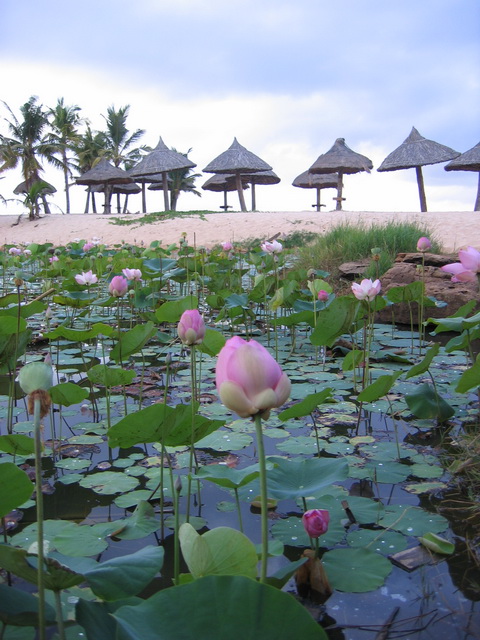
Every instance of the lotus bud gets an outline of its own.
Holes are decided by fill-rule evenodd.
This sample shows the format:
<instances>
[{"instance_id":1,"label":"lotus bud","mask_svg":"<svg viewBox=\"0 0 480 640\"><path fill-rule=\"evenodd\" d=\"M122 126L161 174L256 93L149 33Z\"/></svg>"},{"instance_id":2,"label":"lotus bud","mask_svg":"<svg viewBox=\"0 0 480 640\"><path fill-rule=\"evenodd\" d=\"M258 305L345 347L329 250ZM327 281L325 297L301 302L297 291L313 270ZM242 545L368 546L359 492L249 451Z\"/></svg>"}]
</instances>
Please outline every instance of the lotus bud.
<instances>
[{"instance_id":1,"label":"lotus bud","mask_svg":"<svg viewBox=\"0 0 480 640\"><path fill-rule=\"evenodd\" d=\"M318 292L318 296L317 296L319 301L324 302L328 301L329 297L329 293L327 291L323 290L319 290Z\"/></svg>"},{"instance_id":2,"label":"lotus bud","mask_svg":"<svg viewBox=\"0 0 480 640\"><path fill-rule=\"evenodd\" d=\"M317 509L313 509L305 512L302 517L302 523L308 536L311 538L317 538L326 533L328 529L329 519L330 518L328 510Z\"/></svg>"},{"instance_id":3,"label":"lotus bud","mask_svg":"<svg viewBox=\"0 0 480 640\"><path fill-rule=\"evenodd\" d=\"M422 252L422 253L430 250L431 248L431 244L430 240L426 237L420 237L417 243L417 251Z\"/></svg>"},{"instance_id":4,"label":"lotus bud","mask_svg":"<svg viewBox=\"0 0 480 640\"><path fill-rule=\"evenodd\" d=\"M237 336L227 340L218 357L216 369L216 386L221 400L225 406L242 417L254 416L260 414L264 419L268 418L271 408L279 407L287 401L290 393L291 385L287 375L283 373L280 366L264 346L253 340L248 342Z\"/></svg>"},{"instance_id":5,"label":"lotus bud","mask_svg":"<svg viewBox=\"0 0 480 640\"><path fill-rule=\"evenodd\" d=\"M113 276L109 286L109 291L112 296L117 297L122 297L127 292L128 288L128 283L127 279L122 276Z\"/></svg>"},{"instance_id":6,"label":"lotus bud","mask_svg":"<svg viewBox=\"0 0 480 640\"><path fill-rule=\"evenodd\" d=\"M179 337L183 344L188 345L200 344L203 340L206 330L205 324L203 318L198 311L198 310L194 309L192 310L188 310L183 313L177 327L177 332Z\"/></svg>"}]
</instances>

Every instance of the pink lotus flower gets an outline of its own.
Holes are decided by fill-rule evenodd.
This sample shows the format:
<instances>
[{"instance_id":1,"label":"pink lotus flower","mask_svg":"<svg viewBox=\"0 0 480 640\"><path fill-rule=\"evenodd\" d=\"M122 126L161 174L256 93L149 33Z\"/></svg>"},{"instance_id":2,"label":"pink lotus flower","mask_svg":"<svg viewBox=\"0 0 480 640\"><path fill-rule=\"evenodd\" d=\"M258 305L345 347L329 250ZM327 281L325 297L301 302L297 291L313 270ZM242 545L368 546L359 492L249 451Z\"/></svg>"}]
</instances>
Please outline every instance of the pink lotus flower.
<instances>
[{"instance_id":1,"label":"pink lotus flower","mask_svg":"<svg viewBox=\"0 0 480 640\"><path fill-rule=\"evenodd\" d=\"M125 268L121 270L123 271L122 272L127 279L127 280L140 281L142 278L142 273L140 269L133 269Z\"/></svg>"},{"instance_id":2,"label":"pink lotus flower","mask_svg":"<svg viewBox=\"0 0 480 640\"><path fill-rule=\"evenodd\" d=\"M75 281L80 285L91 285L97 283L98 281L96 274L93 274L92 270L87 271L89 272L82 272L81 274L77 274L75 277Z\"/></svg>"},{"instance_id":3,"label":"pink lotus flower","mask_svg":"<svg viewBox=\"0 0 480 640\"><path fill-rule=\"evenodd\" d=\"M305 512L302 517L302 522L307 534L310 538L317 538L326 533L328 529L329 519L330 518L328 510L317 509L313 509Z\"/></svg>"},{"instance_id":4,"label":"pink lotus flower","mask_svg":"<svg viewBox=\"0 0 480 640\"><path fill-rule=\"evenodd\" d=\"M58 261L59 261L59 260L58 256L55 256L55 255L50 258L49 257L49 262L52 264Z\"/></svg>"},{"instance_id":5,"label":"pink lotus flower","mask_svg":"<svg viewBox=\"0 0 480 640\"><path fill-rule=\"evenodd\" d=\"M420 237L417 243L417 251L421 252L425 252L430 250L431 248L431 244L430 240L426 237Z\"/></svg>"},{"instance_id":6,"label":"pink lotus flower","mask_svg":"<svg viewBox=\"0 0 480 640\"><path fill-rule=\"evenodd\" d=\"M83 245L83 250L84 252L88 252L90 250L95 247L95 244L91 242L88 242Z\"/></svg>"},{"instance_id":7,"label":"pink lotus flower","mask_svg":"<svg viewBox=\"0 0 480 640\"><path fill-rule=\"evenodd\" d=\"M279 242L275 240L271 242L267 241L266 241L261 244L261 249L267 253L272 254L276 254L281 253L283 249L283 245Z\"/></svg>"},{"instance_id":8,"label":"pink lotus flower","mask_svg":"<svg viewBox=\"0 0 480 640\"><path fill-rule=\"evenodd\" d=\"M177 332L179 337L183 344L188 345L200 344L203 340L206 330L205 324L203 318L198 311L198 310L194 309L192 310L188 310L183 313L177 327Z\"/></svg>"},{"instance_id":9,"label":"pink lotus flower","mask_svg":"<svg viewBox=\"0 0 480 640\"><path fill-rule=\"evenodd\" d=\"M20 248L15 247L11 247L8 251L9 255L11 255L16 256L21 255L22 251Z\"/></svg>"},{"instance_id":10,"label":"pink lotus flower","mask_svg":"<svg viewBox=\"0 0 480 640\"><path fill-rule=\"evenodd\" d=\"M444 271L452 274L452 282L471 282L477 280L477 273L480 273L480 252L474 248L469 246L466 250L459 250L459 256L460 262L445 265L440 268Z\"/></svg>"},{"instance_id":11,"label":"pink lotus flower","mask_svg":"<svg viewBox=\"0 0 480 640\"><path fill-rule=\"evenodd\" d=\"M358 300L366 300L371 301L379 294L381 289L381 285L380 280L363 279L360 284L354 282L351 287L354 295Z\"/></svg>"},{"instance_id":12,"label":"pink lotus flower","mask_svg":"<svg viewBox=\"0 0 480 640\"><path fill-rule=\"evenodd\" d=\"M317 296L319 301L324 302L326 302L327 301L329 297L329 293L328 292L324 290L320 290Z\"/></svg>"},{"instance_id":13,"label":"pink lotus flower","mask_svg":"<svg viewBox=\"0 0 480 640\"><path fill-rule=\"evenodd\" d=\"M280 406L286 402L290 393L291 385L287 375L283 373L278 363L262 345L253 340L247 342L238 336L228 339L218 356L216 371L216 386L221 400L225 406L236 413L241 417L249 417L260 413L264 419L268 418L271 408Z\"/></svg>"},{"instance_id":14,"label":"pink lotus flower","mask_svg":"<svg viewBox=\"0 0 480 640\"><path fill-rule=\"evenodd\" d=\"M112 296L117 297L122 297L127 292L128 288L128 283L127 279L122 276L118 275L112 278L109 285L109 291Z\"/></svg>"},{"instance_id":15,"label":"pink lotus flower","mask_svg":"<svg viewBox=\"0 0 480 640\"><path fill-rule=\"evenodd\" d=\"M228 241L221 243L222 250L226 252L228 252L232 250L233 249L233 245L232 242Z\"/></svg>"}]
</instances>

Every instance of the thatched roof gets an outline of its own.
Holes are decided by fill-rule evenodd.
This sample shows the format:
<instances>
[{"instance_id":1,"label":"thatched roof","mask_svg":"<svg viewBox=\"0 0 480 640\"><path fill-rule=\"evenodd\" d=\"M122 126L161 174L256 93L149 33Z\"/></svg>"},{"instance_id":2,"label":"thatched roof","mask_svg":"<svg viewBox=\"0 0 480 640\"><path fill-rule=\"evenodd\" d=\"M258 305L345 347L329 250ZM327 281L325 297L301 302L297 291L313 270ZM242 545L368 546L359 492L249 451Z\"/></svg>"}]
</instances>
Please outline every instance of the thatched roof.
<instances>
[{"instance_id":1,"label":"thatched roof","mask_svg":"<svg viewBox=\"0 0 480 640\"><path fill-rule=\"evenodd\" d=\"M234 191L237 189L235 181L235 174L215 174L208 179L202 186L201 189L217 192ZM248 185L242 180L244 190L248 188Z\"/></svg>"},{"instance_id":2,"label":"thatched roof","mask_svg":"<svg viewBox=\"0 0 480 640\"><path fill-rule=\"evenodd\" d=\"M364 171L369 172L373 167L372 161L367 157L353 151L346 144L344 138L338 138L335 142L331 149L324 154L319 156L313 165L308 169L312 173L333 173L352 174Z\"/></svg>"},{"instance_id":3,"label":"thatched roof","mask_svg":"<svg viewBox=\"0 0 480 640\"><path fill-rule=\"evenodd\" d=\"M377 170L380 172L411 168L437 163L446 162L460 155L457 151L433 141L426 139L412 126L411 133L400 146L387 156Z\"/></svg>"},{"instance_id":4,"label":"thatched roof","mask_svg":"<svg viewBox=\"0 0 480 640\"><path fill-rule=\"evenodd\" d=\"M463 153L447 164L444 168L447 171L457 170L472 171L480 171L480 142L469 150Z\"/></svg>"},{"instance_id":5,"label":"thatched roof","mask_svg":"<svg viewBox=\"0 0 480 640\"><path fill-rule=\"evenodd\" d=\"M118 193L122 194L131 195L136 194L141 192L141 187L136 184L132 182L132 183L113 185L111 190L114 195ZM101 185L95 185L91 186L91 191L98 193L103 193L105 189L105 184Z\"/></svg>"},{"instance_id":6,"label":"thatched roof","mask_svg":"<svg viewBox=\"0 0 480 640\"><path fill-rule=\"evenodd\" d=\"M281 181L279 177L272 171L264 171L251 174L241 174L242 181L252 184L257 185L268 185L277 184Z\"/></svg>"},{"instance_id":7,"label":"thatched roof","mask_svg":"<svg viewBox=\"0 0 480 640\"><path fill-rule=\"evenodd\" d=\"M184 155L168 148L160 137L159 141L155 149L143 158L136 166L129 170L130 175L134 178L141 177L147 177L156 174L181 169L193 168L197 165L191 161Z\"/></svg>"},{"instance_id":8,"label":"thatched roof","mask_svg":"<svg viewBox=\"0 0 480 640\"><path fill-rule=\"evenodd\" d=\"M35 182L42 182L46 185L42 189L40 193L45 194L49 193L52 194L57 192L55 187L49 183L41 179L34 181L29 187L26 180L17 185L13 191L14 194L18 195L23 194L27 194Z\"/></svg>"},{"instance_id":9,"label":"thatched roof","mask_svg":"<svg viewBox=\"0 0 480 640\"><path fill-rule=\"evenodd\" d=\"M132 182L131 178L127 173L127 172L113 165L105 158L101 158L97 164L91 169L86 172L76 179L76 183L80 185L109 184L123 184Z\"/></svg>"},{"instance_id":10,"label":"thatched roof","mask_svg":"<svg viewBox=\"0 0 480 640\"><path fill-rule=\"evenodd\" d=\"M334 173L322 174L314 174L307 170L295 178L291 185L302 188L333 188L338 186L338 174Z\"/></svg>"},{"instance_id":11,"label":"thatched roof","mask_svg":"<svg viewBox=\"0 0 480 640\"><path fill-rule=\"evenodd\" d=\"M273 168L257 156L238 143L235 137L232 144L227 150L211 161L203 171L209 173L249 173L263 171L269 171Z\"/></svg>"}]
</instances>

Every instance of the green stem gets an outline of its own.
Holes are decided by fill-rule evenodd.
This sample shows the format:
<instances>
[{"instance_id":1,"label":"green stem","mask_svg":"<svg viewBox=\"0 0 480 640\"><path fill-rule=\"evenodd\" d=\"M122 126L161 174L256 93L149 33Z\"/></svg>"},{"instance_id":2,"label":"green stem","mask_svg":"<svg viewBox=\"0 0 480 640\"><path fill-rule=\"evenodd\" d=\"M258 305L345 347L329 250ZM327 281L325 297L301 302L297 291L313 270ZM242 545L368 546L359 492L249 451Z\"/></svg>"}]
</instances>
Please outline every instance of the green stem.
<instances>
[{"instance_id":1,"label":"green stem","mask_svg":"<svg viewBox=\"0 0 480 640\"><path fill-rule=\"evenodd\" d=\"M61 599L61 593L58 589L54 591L56 613L58 636L59 640L66 640L65 631L62 608Z\"/></svg>"},{"instance_id":2,"label":"green stem","mask_svg":"<svg viewBox=\"0 0 480 640\"><path fill-rule=\"evenodd\" d=\"M41 444L40 421L40 399L35 397L34 404L34 434L35 456L35 479L36 501L37 533L38 559L37 580L39 607L38 626L39 640L46 640L45 601L44 572L44 536L43 523L44 519L43 508L42 479Z\"/></svg>"},{"instance_id":3,"label":"green stem","mask_svg":"<svg viewBox=\"0 0 480 640\"><path fill-rule=\"evenodd\" d=\"M259 469L260 473L261 511L261 537L262 541L261 546L261 567L260 582L265 584L267 576L268 548L268 508L267 485L266 464L262 430L261 417L259 413L254 416L256 431Z\"/></svg>"},{"instance_id":4,"label":"green stem","mask_svg":"<svg viewBox=\"0 0 480 640\"><path fill-rule=\"evenodd\" d=\"M235 486L234 490L236 505L238 515L239 525L240 532L243 533L243 523L240 504L238 490Z\"/></svg>"}]
</instances>

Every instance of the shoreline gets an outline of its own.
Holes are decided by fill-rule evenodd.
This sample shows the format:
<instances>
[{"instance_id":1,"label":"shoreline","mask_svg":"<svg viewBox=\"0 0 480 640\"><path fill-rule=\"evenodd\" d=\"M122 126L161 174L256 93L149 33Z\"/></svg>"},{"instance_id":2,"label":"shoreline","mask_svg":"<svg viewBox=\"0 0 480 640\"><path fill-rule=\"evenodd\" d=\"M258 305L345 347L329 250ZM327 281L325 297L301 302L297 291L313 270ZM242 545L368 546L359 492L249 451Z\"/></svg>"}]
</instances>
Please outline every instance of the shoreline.
<instances>
[{"instance_id":1,"label":"shoreline","mask_svg":"<svg viewBox=\"0 0 480 640\"><path fill-rule=\"evenodd\" d=\"M200 213L178 212L178 216L145 224L141 223L144 214L56 214L44 215L30 222L27 214L15 215L0 215L0 246L34 242L41 244L50 242L55 246L63 246L76 239L88 241L95 237L108 246L126 243L144 246L149 246L152 241L159 240L164 248L178 242L184 233L189 244L209 248L226 241L242 241L254 238L263 240L279 234L279 239L296 231L307 231L323 234L340 223L365 224L382 224L389 221L402 222L425 222L434 238L442 244L444 252L453 253L466 246L473 246L480 249L480 214L476 212L411 212L291 211L287 212L214 212ZM115 219L131 221L131 225L114 224Z\"/></svg>"}]
</instances>

